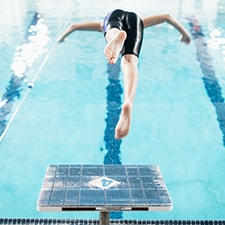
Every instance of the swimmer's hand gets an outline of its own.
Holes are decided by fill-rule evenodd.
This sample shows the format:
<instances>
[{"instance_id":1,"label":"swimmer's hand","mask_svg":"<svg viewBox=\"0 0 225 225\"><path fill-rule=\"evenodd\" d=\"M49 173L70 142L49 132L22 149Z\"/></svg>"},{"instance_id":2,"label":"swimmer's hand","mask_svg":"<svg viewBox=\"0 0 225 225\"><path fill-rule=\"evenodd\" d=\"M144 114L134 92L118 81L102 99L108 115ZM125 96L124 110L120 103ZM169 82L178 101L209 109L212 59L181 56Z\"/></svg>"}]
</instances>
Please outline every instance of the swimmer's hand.
<instances>
[{"instance_id":1,"label":"swimmer's hand","mask_svg":"<svg viewBox=\"0 0 225 225\"><path fill-rule=\"evenodd\" d=\"M57 40L57 43L61 43L65 41L65 39L61 37L57 38L56 42Z\"/></svg>"},{"instance_id":2,"label":"swimmer's hand","mask_svg":"<svg viewBox=\"0 0 225 225\"><path fill-rule=\"evenodd\" d=\"M186 43L184 44L189 44L191 42L191 38L190 38L189 34L186 33L182 35L180 39L180 41Z\"/></svg>"}]
</instances>

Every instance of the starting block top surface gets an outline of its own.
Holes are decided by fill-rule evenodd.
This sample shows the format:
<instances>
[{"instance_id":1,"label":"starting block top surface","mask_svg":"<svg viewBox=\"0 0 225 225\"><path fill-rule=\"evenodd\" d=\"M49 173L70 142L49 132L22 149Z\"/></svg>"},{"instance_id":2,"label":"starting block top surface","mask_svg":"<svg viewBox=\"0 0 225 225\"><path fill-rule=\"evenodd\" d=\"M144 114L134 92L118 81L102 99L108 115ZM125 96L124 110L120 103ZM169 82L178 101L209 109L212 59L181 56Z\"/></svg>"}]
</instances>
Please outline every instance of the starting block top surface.
<instances>
[{"instance_id":1,"label":"starting block top surface","mask_svg":"<svg viewBox=\"0 0 225 225\"><path fill-rule=\"evenodd\" d=\"M154 211L168 210L172 210L172 202L161 174L159 167L154 165L51 165L47 168L37 204L37 209L40 211L92 211L141 211L156 210Z\"/></svg>"}]
</instances>

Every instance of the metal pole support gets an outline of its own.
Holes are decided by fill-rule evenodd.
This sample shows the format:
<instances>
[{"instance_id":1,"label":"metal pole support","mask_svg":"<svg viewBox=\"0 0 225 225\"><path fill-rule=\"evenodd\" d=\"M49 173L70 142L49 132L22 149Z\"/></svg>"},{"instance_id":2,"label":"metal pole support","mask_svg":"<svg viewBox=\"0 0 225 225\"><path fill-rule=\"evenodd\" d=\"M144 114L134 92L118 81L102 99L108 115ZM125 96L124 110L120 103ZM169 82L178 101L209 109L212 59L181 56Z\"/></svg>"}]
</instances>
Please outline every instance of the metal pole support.
<instances>
[{"instance_id":1,"label":"metal pole support","mask_svg":"<svg viewBox=\"0 0 225 225\"><path fill-rule=\"evenodd\" d=\"M100 225L109 225L110 223L110 219L109 212L100 212L100 216L99 221L100 221Z\"/></svg>"}]
</instances>

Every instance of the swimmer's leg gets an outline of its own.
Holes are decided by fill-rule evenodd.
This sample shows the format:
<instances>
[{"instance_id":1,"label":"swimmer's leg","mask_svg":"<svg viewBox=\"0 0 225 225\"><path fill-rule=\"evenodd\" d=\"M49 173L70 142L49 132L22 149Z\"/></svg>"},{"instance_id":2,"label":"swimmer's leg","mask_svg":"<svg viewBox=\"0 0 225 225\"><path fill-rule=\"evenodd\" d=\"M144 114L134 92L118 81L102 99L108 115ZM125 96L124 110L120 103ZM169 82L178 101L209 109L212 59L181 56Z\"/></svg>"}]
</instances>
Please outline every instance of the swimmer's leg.
<instances>
[{"instance_id":1,"label":"swimmer's leg","mask_svg":"<svg viewBox=\"0 0 225 225\"><path fill-rule=\"evenodd\" d=\"M124 78L124 102L122 108L121 114L115 130L115 137L116 139L120 139L126 136L128 133L130 129L131 120L132 114L132 109L133 107L136 90L138 79L138 70L137 66L138 62L138 57L135 55L129 54L125 54L122 58L121 64L123 72Z\"/></svg>"},{"instance_id":2,"label":"swimmer's leg","mask_svg":"<svg viewBox=\"0 0 225 225\"><path fill-rule=\"evenodd\" d=\"M116 63L119 56L121 50L122 50L124 42L127 36L125 31L117 29L118 28L113 28L106 32L106 38L107 44L105 48L104 53L107 59L110 64L114 64Z\"/></svg>"}]
</instances>

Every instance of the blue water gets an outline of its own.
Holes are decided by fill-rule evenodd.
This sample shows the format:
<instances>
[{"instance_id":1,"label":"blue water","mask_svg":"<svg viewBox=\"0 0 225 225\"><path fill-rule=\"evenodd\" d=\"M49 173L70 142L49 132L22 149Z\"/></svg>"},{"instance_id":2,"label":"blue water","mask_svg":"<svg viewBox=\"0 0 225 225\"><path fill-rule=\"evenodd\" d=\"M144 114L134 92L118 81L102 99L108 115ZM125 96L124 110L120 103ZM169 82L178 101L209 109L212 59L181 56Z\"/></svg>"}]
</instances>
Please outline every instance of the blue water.
<instances>
[{"instance_id":1,"label":"blue water","mask_svg":"<svg viewBox=\"0 0 225 225\"><path fill-rule=\"evenodd\" d=\"M174 210L167 212L123 212L122 217L126 219L224 219L225 199L225 182L224 178L225 164L224 125L225 68L224 63L225 36L224 17L221 1L173 1L168 5L163 0L149 2L144 0L127 5L127 1L104 2L96 1L70 1L54 4L50 1L23 1L19 4L14 0L12 5L6 0L0 2L0 23L2 28L0 32L0 91L2 98L0 108L2 135L0 150L1 155L0 162L0 213L1 217L76 218L97 218L99 213L41 213L36 210L36 204L46 167L50 164L101 164L106 163L121 164L155 164L159 165L174 204ZM170 13L179 19L186 28L192 32L193 41L188 47L179 42L179 33L165 24L146 30L139 65L139 80L130 134L122 141L113 140L113 132L119 113L123 98L123 83L119 65L112 67L107 65L103 52L105 42L101 33L77 32L73 34L63 43L55 45L55 39L69 23L90 20L100 20L107 11L117 7L122 7L131 10L135 9L142 16L159 13ZM34 88L28 88L31 82Z\"/></svg>"}]
</instances>

